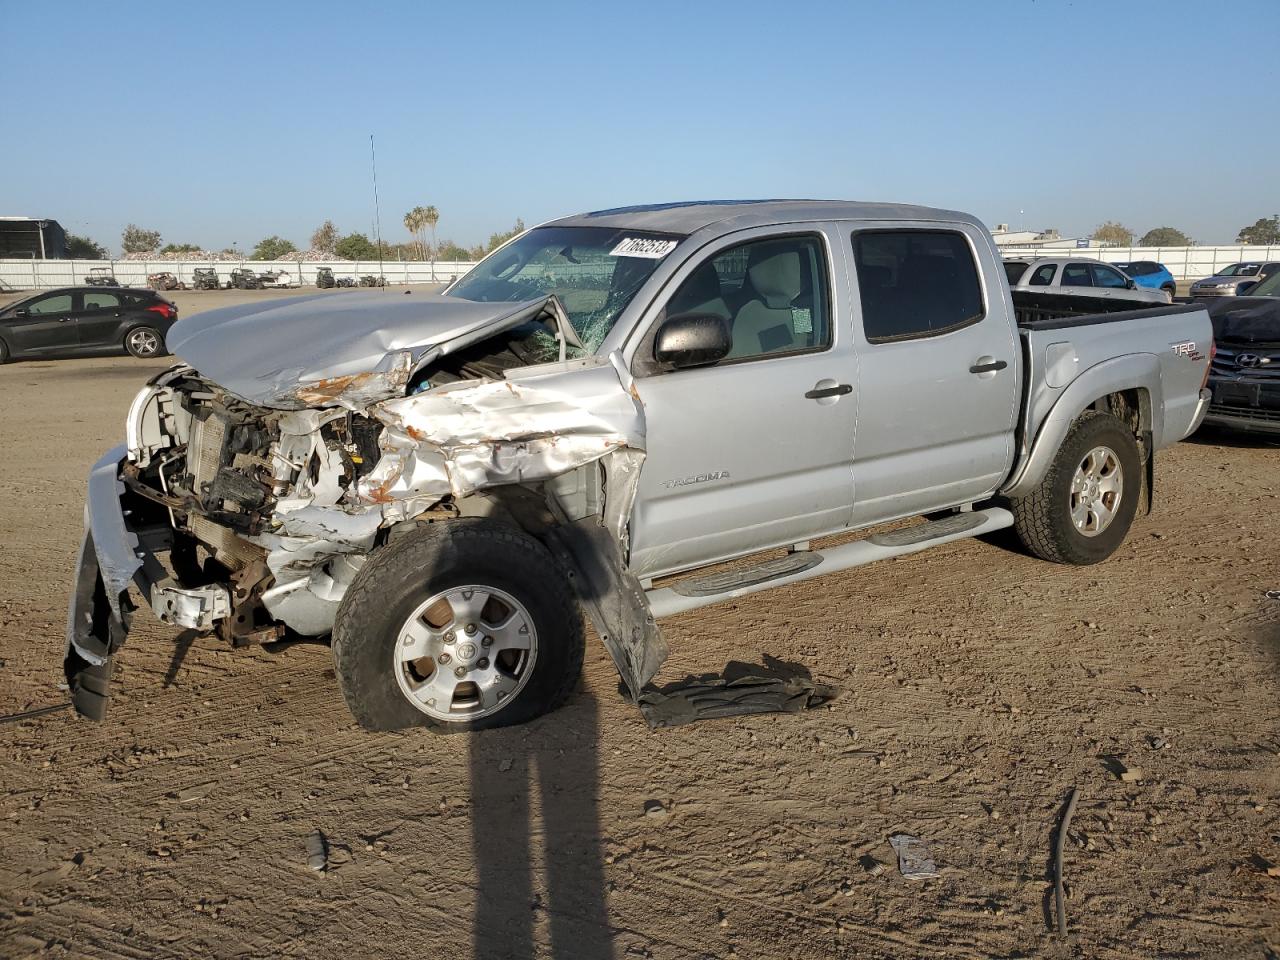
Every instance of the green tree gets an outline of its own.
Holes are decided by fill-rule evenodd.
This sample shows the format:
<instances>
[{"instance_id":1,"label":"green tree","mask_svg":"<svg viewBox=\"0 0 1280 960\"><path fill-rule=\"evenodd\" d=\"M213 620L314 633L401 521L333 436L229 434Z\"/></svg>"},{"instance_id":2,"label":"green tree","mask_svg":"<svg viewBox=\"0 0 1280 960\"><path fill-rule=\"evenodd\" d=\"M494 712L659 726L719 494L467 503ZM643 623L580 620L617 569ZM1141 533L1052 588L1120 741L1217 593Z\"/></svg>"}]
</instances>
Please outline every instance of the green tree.
<instances>
[{"instance_id":1,"label":"green tree","mask_svg":"<svg viewBox=\"0 0 1280 960\"><path fill-rule=\"evenodd\" d=\"M495 233L490 235L487 245L484 249L484 253L491 252L509 240L525 231L525 226L522 219L518 218L510 231L499 233Z\"/></svg>"},{"instance_id":2,"label":"green tree","mask_svg":"<svg viewBox=\"0 0 1280 960\"><path fill-rule=\"evenodd\" d=\"M292 242L275 235L259 240L252 253L250 259L255 260L276 260L290 253L296 252L297 248Z\"/></svg>"},{"instance_id":3,"label":"green tree","mask_svg":"<svg viewBox=\"0 0 1280 960\"><path fill-rule=\"evenodd\" d=\"M326 219L312 234L310 244L312 249L324 253L333 253L339 240L339 235L337 229L331 220Z\"/></svg>"},{"instance_id":4,"label":"green tree","mask_svg":"<svg viewBox=\"0 0 1280 960\"><path fill-rule=\"evenodd\" d=\"M1274 215L1270 218L1261 218L1252 225L1241 229L1236 238L1236 243L1255 245L1275 245L1280 244L1280 215Z\"/></svg>"},{"instance_id":5,"label":"green tree","mask_svg":"<svg viewBox=\"0 0 1280 960\"><path fill-rule=\"evenodd\" d=\"M147 253L155 251L160 245L161 239L160 232L142 228L130 222L122 232L122 247L125 253Z\"/></svg>"},{"instance_id":6,"label":"green tree","mask_svg":"<svg viewBox=\"0 0 1280 960\"><path fill-rule=\"evenodd\" d=\"M194 253L200 252L201 248L198 245L186 243L180 244L175 244L169 243L158 251L162 254L171 254Z\"/></svg>"},{"instance_id":7,"label":"green tree","mask_svg":"<svg viewBox=\"0 0 1280 960\"><path fill-rule=\"evenodd\" d=\"M435 255L439 260L448 261L467 261L473 259L473 250L462 247L451 240L442 241L436 246Z\"/></svg>"},{"instance_id":8,"label":"green tree","mask_svg":"<svg viewBox=\"0 0 1280 960\"><path fill-rule=\"evenodd\" d=\"M352 233L339 240L335 246L335 254L339 257L350 260L372 260L378 258L378 249L364 233Z\"/></svg>"},{"instance_id":9,"label":"green tree","mask_svg":"<svg viewBox=\"0 0 1280 960\"><path fill-rule=\"evenodd\" d=\"M1134 237L1133 231L1118 222L1107 221L1095 229L1090 238L1106 246L1128 246L1132 245Z\"/></svg>"},{"instance_id":10,"label":"green tree","mask_svg":"<svg viewBox=\"0 0 1280 960\"><path fill-rule=\"evenodd\" d=\"M73 259L99 260L107 258L107 250L91 239L68 233L66 237L66 254L68 258Z\"/></svg>"},{"instance_id":11,"label":"green tree","mask_svg":"<svg viewBox=\"0 0 1280 960\"><path fill-rule=\"evenodd\" d=\"M1138 243L1142 246L1167 247L1188 246L1192 243L1191 239L1181 231L1173 227L1163 226L1148 231Z\"/></svg>"}]
</instances>

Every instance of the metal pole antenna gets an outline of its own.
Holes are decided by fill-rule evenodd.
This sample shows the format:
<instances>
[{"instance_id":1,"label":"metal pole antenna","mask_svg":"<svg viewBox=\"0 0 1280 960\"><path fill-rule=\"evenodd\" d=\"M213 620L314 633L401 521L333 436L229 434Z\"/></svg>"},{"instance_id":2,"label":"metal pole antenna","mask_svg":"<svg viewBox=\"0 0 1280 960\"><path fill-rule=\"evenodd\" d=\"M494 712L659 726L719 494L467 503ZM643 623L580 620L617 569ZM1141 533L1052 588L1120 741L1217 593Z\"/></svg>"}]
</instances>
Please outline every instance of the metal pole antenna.
<instances>
[{"instance_id":1,"label":"metal pole antenna","mask_svg":"<svg viewBox=\"0 0 1280 960\"><path fill-rule=\"evenodd\" d=\"M375 229L378 254L380 283L385 289L385 276L383 264L383 247L380 229L380 212L378 198L376 176L376 154L373 135L370 136L371 152L371 164L373 191L375 206Z\"/></svg>"}]
</instances>

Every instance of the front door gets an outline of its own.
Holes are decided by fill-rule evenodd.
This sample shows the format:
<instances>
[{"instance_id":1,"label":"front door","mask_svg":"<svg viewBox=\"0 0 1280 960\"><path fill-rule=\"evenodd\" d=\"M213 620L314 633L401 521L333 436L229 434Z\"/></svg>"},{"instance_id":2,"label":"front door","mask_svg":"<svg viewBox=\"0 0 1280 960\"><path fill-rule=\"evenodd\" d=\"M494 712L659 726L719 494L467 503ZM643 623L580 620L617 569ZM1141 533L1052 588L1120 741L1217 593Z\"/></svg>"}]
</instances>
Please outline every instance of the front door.
<instances>
[{"instance_id":1,"label":"front door","mask_svg":"<svg viewBox=\"0 0 1280 960\"><path fill-rule=\"evenodd\" d=\"M849 316L842 286L833 279L835 233L808 224L784 235L778 228L745 232L695 256L673 279L671 296L655 305L631 368L640 371L636 384L646 417L647 452L632 518L632 569L641 576L654 576L805 539L844 526L853 496L851 465L856 396L852 389L856 374L848 329L833 318ZM729 355L717 365L678 371L652 366L652 337L663 320L682 314L715 314L728 322L734 343Z\"/></svg>"},{"instance_id":2,"label":"front door","mask_svg":"<svg viewBox=\"0 0 1280 960\"><path fill-rule=\"evenodd\" d=\"M12 345L14 354L53 353L74 351L78 344L74 317L74 292L57 292L38 298L25 305L23 315L11 315L6 321L14 341Z\"/></svg>"},{"instance_id":3,"label":"front door","mask_svg":"<svg viewBox=\"0 0 1280 960\"><path fill-rule=\"evenodd\" d=\"M847 236L858 289L860 321L856 330L861 375L858 384L859 420L853 467L857 496L853 513L853 524L861 526L959 505L990 495L1006 476L1012 462L1019 387L1020 349L1004 297L987 299L975 252L982 240L969 225L959 224L946 228L893 227L856 230ZM989 255L982 260L991 286L1003 282L998 263Z\"/></svg>"}]
</instances>

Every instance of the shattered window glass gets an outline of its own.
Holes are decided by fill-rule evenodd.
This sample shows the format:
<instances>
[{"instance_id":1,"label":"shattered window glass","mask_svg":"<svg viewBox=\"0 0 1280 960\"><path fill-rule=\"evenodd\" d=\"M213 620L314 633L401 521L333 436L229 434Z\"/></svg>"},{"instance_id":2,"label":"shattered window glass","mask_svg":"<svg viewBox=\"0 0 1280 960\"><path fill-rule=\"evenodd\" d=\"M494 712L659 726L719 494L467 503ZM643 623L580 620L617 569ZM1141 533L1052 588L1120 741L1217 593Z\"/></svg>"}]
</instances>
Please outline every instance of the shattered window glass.
<instances>
[{"instance_id":1,"label":"shattered window glass","mask_svg":"<svg viewBox=\"0 0 1280 960\"><path fill-rule=\"evenodd\" d=\"M589 352L598 348L623 310L659 264L673 250L681 238L670 235L602 227L545 227L534 229L487 257L449 291L449 296L479 302L522 302L549 295L557 295L578 335Z\"/></svg>"}]
</instances>

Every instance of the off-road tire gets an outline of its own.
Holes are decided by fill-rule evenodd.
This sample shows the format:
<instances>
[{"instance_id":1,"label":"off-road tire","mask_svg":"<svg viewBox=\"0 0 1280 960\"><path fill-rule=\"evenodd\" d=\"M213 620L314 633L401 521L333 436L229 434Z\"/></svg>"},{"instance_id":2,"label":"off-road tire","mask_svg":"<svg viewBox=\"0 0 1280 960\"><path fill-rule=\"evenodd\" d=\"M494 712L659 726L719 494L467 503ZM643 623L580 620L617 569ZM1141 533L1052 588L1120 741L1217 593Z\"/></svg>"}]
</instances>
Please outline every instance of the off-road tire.
<instances>
[{"instance_id":1,"label":"off-road tire","mask_svg":"<svg viewBox=\"0 0 1280 960\"><path fill-rule=\"evenodd\" d=\"M1016 532L1024 546L1038 557L1053 562L1078 565L1099 563L1111 556L1124 540L1135 516L1142 485L1141 463L1137 441L1127 426L1114 415L1087 410L1073 424L1063 441L1045 477L1032 492L1012 501ZM1123 481L1120 503L1110 524L1096 536L1086 536L1076 529L1070 514L1070 488L1076 470L1089 451L1099 446L1107 446L1115 453L1121 465Z\"/></svg>"},{"instance_id":2,"label":"off-road tire","mask_svg":"<svg viewBox=\"0 0 1280 960\"><path fill-rule=\"evenodd\" d=\"M357 574L339 606L331 639L337 682L352 716L367 730L387 730L424 726L439 732L462 732L524 723L561 706L573 691L581 674L585 642L581 615L569 582L550 552L538 541L511 525L486 519L463 519L423 525L376 550ZM510 594L527 608L537 634L537 655L525 686L498 712L470 721L439 721L416 708L401 690L393 666L395 645L401 629L415 607L437 592L465 584L489 585Z\"/></svg>"}]
</instances>

